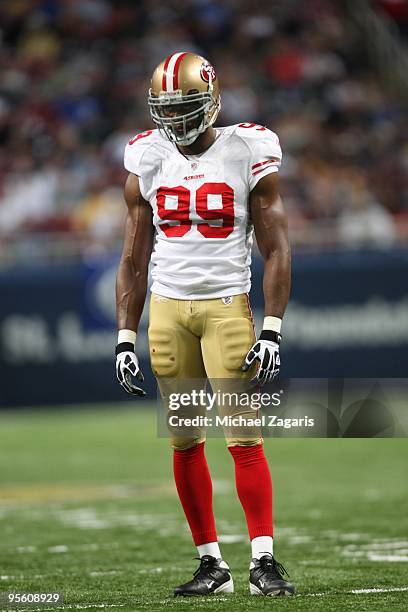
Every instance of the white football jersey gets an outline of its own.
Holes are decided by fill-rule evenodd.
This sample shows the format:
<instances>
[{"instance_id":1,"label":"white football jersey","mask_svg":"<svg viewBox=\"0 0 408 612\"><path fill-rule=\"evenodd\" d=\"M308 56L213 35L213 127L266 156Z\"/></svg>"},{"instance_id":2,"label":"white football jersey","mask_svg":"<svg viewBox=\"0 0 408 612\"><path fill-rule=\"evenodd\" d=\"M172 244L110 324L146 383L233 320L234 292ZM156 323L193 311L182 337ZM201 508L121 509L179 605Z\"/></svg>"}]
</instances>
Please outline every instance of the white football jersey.
<instances>
[{"instance_id":1,"label":"white football jersey","mask_svg":"<svg viewBox=\"0 0 408 612\"><path fill-rule=\"evenodd\" d=\"M253 227L249 215L248 199L249 193L263 176L278 170L282 155L277 135L264 127L249 122L217 129L217 138L210 148L200 155L185 156L157 130L148 130L131 139L125 149L124 168L138 176L142 197L151 204L156 235L152 259L153 292L166 297L181 299L204 299L237 295L250 291L250 269Z\"/></svg>"}]
</instances>

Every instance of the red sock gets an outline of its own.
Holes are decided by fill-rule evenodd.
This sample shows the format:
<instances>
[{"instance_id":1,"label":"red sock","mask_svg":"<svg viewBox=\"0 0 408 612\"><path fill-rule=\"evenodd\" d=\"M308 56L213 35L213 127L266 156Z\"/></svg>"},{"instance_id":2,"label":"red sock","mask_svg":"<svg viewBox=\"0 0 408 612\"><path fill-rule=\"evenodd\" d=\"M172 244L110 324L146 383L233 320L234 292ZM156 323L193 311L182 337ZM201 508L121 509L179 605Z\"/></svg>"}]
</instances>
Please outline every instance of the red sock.
<instances>
[{"instance_id":1,"label":"red sock","mask_svg":"<svg viewBox=\"0 0 408 612\"><path fill-rule=\"evenodd\" d=\"M272 509L272 485L270 473L267 461L264 452L262 444L251 446L230 446L229 450L234 458L237 493L245 513L250 539L261 536L273 536Z\"/></svg>"},{"instance_id":2,"label":"red sock","mask_svg":"<svg viewBox=\"0 0 408 612\"><path fill-rule=\"evenodd\" d=\"M195 545L213 542L217 540L212 504L212 482L204 452L204 442L185 450L175 449L173 466L174 470L174 475L177 491L190 527Z\"/></svg>"}]
</instances>

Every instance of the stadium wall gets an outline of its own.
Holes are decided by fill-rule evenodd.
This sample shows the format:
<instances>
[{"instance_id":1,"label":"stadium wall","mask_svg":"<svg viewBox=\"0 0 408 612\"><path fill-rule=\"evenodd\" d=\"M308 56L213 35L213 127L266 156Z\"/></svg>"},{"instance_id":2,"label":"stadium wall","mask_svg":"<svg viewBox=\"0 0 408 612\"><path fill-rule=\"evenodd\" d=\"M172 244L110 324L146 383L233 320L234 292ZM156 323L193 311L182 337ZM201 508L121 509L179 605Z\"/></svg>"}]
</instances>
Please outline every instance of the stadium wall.
<instances>
[{"instance_id":1,"label":"stadium wall","mask_svg":"<svg viewBox=\"0 0 408 612\"><path fill-rule=\"evenodd\" d=\"M121 390L115 379L113 350L116 338L114 292L117 259L110 258L103 261L66 265L27 266L0 271L0 406L8 407L85 402L118 401L134 401ZM283 327L282 377L371 377L403 377L407 375L408 353L408 251L381 251L299 255L294 258L292 296ZM147 343L147 309L145 309L138 337L137 346L150 398L156 391L148 360ZM253 264L253 286L251 300L258 331L262 320L262 264L257 258Z\"/></svg>"}]
</instances>

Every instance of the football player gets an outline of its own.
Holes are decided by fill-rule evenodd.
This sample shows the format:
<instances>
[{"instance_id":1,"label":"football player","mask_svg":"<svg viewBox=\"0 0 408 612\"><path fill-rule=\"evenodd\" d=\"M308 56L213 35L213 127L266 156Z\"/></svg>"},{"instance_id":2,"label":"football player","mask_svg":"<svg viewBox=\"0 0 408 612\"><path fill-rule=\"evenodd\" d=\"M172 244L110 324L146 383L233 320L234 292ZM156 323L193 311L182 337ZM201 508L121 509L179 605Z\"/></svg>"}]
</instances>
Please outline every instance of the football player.
<instances>
[{"instance_id":1,"label":"football player","mask_svg":"<svg viewBox=\"0 0 408 612\"><path fill-rule=\"evenodd\" d=\"M281 325L290 290L290 251L285 213L279 196L277 174L281 161L281 151L277 135L265 127L248 122L220 128L214 126L221 106L219 80L212 65L202 57L188 52L170 54L153 72L148 98L151 117L156 128L136 135L126 146L124 165L129 172L124 193L128 209L123 250L117 277L117 303L118 343L116 349L116 368L118 380L128 393L144 396L143 378L135 351L136 335L147 292L148 264L152 261L152 280L148 336L152 368L162 392L166 381L200 379L254 380L261 385L272 380L279 372L280 361ZM191 436L172 436L175 484L201 560L192 580L175 588L175 595L202 595L233 592L233 582L229 567L223 559L218 542L212 504L212 483L204 452L205 432L198 427ZM272 485L260 432L254 429L252 436L227 436L227 445L234 461L237 492L246 517L252 553L249 571L250 593L256 595L292 595L295 587L284 578L285 570L273 557ZM264 323L260 337L256 340L248 299L253 230L264 261Z\"/></svg>"}]
</instances>

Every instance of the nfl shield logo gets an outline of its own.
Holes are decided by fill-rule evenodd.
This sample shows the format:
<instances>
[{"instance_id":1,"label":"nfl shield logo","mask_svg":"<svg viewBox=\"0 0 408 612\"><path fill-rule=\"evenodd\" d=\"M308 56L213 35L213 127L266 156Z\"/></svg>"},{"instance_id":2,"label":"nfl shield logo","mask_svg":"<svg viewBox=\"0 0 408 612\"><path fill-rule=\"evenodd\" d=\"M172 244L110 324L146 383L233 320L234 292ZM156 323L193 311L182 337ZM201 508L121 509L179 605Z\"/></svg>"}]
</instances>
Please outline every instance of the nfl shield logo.
<instances>
[{"instance_id":1,"label":"nfl shield logo","mask_svg":"<svg viewBox=\"0 0 408 612\"><path fill-rule=\"evenodd\" d=\"M198 164L194 162L194 163L191 164L191 168L192 170L196 170L198 166Z\"/></svg>"}]
</instances>

